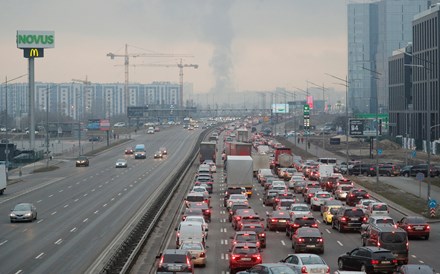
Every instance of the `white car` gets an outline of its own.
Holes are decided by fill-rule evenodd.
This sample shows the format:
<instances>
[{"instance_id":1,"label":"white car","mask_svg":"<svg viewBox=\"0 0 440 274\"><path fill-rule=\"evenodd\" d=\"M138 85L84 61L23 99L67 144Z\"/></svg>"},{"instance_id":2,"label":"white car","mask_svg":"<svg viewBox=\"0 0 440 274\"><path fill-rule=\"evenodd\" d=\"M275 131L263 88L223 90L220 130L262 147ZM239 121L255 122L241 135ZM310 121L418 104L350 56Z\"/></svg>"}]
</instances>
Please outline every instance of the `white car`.
<instances>
[{"instance_id":1,"label":"white car","mask_svg":"<svg viewBox=\"0 0 440 274\"><path fill-rule=\"evenodd\" d=\"M311 209L314 210L319 210L321 206L322 204L323 206L324 201L330 200L334 200L333 199L332 195L328 192L324 191L319 191L315 193L314 197L310 199Z\"/></svg>"},{"instance_id":2,"label":"white car","mask_svg":"<svg viewBox=\"0 0 440 274\"><path fill-rule=\"evenodd\" d=\"M116 162L115 167L118 168L127 168L128 165L126 160L124 159L118 159Z\"/></svg>"},{"instance_id":3,"label":"white car","mask_svg":"<svg viewBox=\"0 0 440 274\"><path fill-rule=\"evenodd\" d=\"M248 202L247 197L246 195L240 194L231 194L229 197L228 201L227 199L227 206L228 208L233 204L231 203L238 202Z\"/></svg>"},{"instance_id":4,"label":"white car","mask_svg":"<svg viewBox=\"0 0 440 274\"><path fill-rule=\"evenodd\" d=\"M192 192L204 193L203 194L205 199L209 199L210 198L209 193L205 187L203 186L194 186L191 191Z\"/></svg>"},{"instance_id":5,"label":"white car","mask_svg":"<svg viewBox=\"0 0 440 274\"><path fill-rule=\"evenodd\" d=\"M205 233L205 238L209 237L208 236L208 232L209 228L208 224L205 220L203 216L186 216L185 220L182 222L196 222L201 223L204 229Z\"/></svg>"},{"instance_id":6,"label":"white car","mask_svg":"<svg viewBox=\"0 0 440 274\"><path fill-rule=\"evenodd\" d=\"M294 268L298 273L307 274L315 273L320 274L330 273L330 269L326 262L325 262L323 258L318 255L314 254L302 253L304 254L290 254L284 259L279 262L285 263L290 266Z\"/></svg>"},{"instance_id":7,"label":"white car","mask_svg":"<svg viewBox=\"0 0 440 274\"><path fill-rule=\"evenodd\" d=\"M312 215L312 213L310 210L308 205L303 203L295 203L290 206L289 213L290 217L295 216L301 217L302 216Z\"/></svg>"},{"instance_id":8,"label":"white car","mask_svg":"<svg viewBox=\"0 0 440 274\"><path fill-rule=\"evenodd\" d=\"M363 209L365 211L370 203L377 202L376 200L372 199L362 199L360 200L359 200L357 204L356 203L355 207Z\"/></svg>"},{"instance_id":9,"label":"white car","mask_svg":"<svg viewBox=\"0 0 440 274\"><path fill-rule=\"evenodd\" d=\"M154 134L155 130L154 131L154 127L149 127L147 130L147 134Z\"/></svg>"},{"instance_id":10,"label":"white car","mask_svg":"<svg viewBox=\"0 0 440 274\"><path fill-rule=\"evenodd\" d=\"M370 217L373 216L388 216L389 214L389 208L387 204L382 202L371 202L367 207L365 211L366 216Z\"/></svg>"}]
</instances>

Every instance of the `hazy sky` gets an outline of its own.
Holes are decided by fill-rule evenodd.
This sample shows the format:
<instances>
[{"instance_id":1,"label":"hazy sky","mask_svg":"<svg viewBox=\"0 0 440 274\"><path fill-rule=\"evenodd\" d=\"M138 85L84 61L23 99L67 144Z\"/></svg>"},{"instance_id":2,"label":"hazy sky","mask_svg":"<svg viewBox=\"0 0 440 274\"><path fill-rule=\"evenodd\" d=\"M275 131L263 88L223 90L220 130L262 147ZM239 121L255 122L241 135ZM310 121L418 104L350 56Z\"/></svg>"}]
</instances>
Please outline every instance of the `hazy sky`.
<instances>
[{"instance_id":1,"label":"hazy sky","mask_svg":"<svg viewBox=\"0 0 440 274\"><path fill-rule=\"evenodd\" d=\"M327 73L345 77L347 65L346 0L77 0L73 1L53 0L0 0L0 82L4 82L6 76L10 79L27 73L27 59L23 58L22 50L16 48L16 30L55 30L55 49L46 49L44 58L35 60L36 81L69 82L72 78L83 79L87 76L91 82L124 82L124 66L114 66L124 64L124 58L109 59L106 53L124 54L124 45L129 44L129 54L156 53L192 54L194 58L184 57L184 63L200 65L198 69L184 68L184 82L193 82L195 93L229 89L238 90L272 90L276 87L297 87L305 89L307 80L341 89ZM130 82L147 83L154 81L179 81L179 71L177 67L156 67L139 66L130 68ZM139 58L130 58L130 64L176 64L180 58Z\"/></svg>"}]
</instances>

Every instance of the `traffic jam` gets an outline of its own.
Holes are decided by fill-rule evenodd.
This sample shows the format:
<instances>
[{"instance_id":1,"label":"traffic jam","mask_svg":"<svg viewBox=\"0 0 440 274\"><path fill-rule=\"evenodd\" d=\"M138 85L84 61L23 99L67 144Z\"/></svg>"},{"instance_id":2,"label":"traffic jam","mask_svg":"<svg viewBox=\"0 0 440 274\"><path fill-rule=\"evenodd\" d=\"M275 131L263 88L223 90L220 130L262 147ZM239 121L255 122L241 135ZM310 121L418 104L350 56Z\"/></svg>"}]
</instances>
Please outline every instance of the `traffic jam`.
<instances>
[{"instance_id":1,"label":"traffic jam","mask_svg":"<svg viewBox=\"0 0 440 274\"><path fill-rule=\"evenodd\" d=\"M405 216L396 220L390 216L390 207L385 203L374 199L367 190L356 186L351 180L338 173L335 165L318 160L302 159L274 139L266 131L258 132L245 123L236 122L217 129L210 135L209 140L200 144L200 163L194 176L192 188L185 197L182 213L169 246L158 259L157 273L302 273L312 273L325 274L337 271L357 271L361 273L392 272L411 273L422 273L408 270L413 264L424 273L436 273L433 269L410 256L411 240L429 241L431 227L422 216Z\"/></svg>"}]
</instances>

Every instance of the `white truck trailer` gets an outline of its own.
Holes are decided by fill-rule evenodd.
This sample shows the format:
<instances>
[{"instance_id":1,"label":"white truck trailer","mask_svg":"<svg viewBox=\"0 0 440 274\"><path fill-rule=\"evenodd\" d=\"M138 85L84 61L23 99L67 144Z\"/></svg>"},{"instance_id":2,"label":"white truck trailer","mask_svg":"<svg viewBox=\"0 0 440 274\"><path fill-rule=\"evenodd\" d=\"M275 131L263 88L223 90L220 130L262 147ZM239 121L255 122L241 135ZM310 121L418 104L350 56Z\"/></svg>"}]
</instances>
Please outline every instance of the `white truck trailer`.
<instances>
[{"instance_id":1,"label":"white truck trailer","mask_svg":"<svg viewBox=\"0 0 440 274\"><path fill-rule=\"evenodd\" d=\"M247 192L248 197L252 197L253 173L253 160L251 156L227 156L227 165L226 163L227 171L227 182L228 186L234 186L245 187Z\"/></svg>"}]
</instances>

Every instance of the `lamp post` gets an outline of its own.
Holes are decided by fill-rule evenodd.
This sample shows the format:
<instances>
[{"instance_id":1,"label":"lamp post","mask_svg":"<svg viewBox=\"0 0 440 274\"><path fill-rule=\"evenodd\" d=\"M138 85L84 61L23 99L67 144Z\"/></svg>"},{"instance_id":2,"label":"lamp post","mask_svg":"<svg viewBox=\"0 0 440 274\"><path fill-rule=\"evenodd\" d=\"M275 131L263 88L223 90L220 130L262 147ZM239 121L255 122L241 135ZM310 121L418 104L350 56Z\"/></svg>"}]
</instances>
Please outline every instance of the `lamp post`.
<instances>
[{"instance_id":1,"label":"lamp post","mask_svg":"<svg viewBox=\"0 0 440 274\"><path fill-rule=\"evenodd\" d=\"M324 84L321 86L310 81L306 81L309 83L317 87L322 88L323 104L323 113L325 113L325 106L326 106L325 102L324 91L326 90ZM325 149L325 138L324 129L321 130L322 134L323 149Z\"/></svg>"},{"instance_id":2,"label":"lamp post","mask_svg":"<svg viewBox=\"0 0 440 274\"><path fill-rule=\"evenodd\" d=\"M304 90L297 87L293 87L295 88L299 91L305 94L306 96L306 105L307 103L307 99L309 96L308 87L307 90ZM310 124L308 129L309 131L309 132L303 131L307 134L305 134L306 140L305 150L307 153L308 149L308 136L310 131Z\"/></svg>"}]
</instances>

